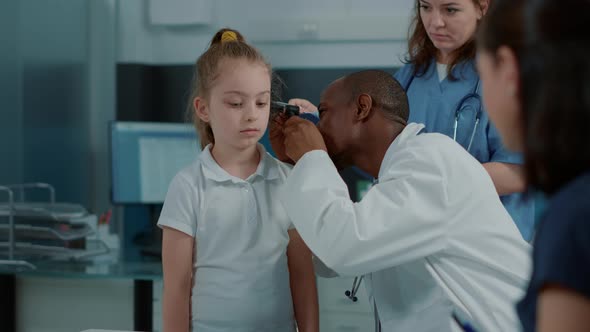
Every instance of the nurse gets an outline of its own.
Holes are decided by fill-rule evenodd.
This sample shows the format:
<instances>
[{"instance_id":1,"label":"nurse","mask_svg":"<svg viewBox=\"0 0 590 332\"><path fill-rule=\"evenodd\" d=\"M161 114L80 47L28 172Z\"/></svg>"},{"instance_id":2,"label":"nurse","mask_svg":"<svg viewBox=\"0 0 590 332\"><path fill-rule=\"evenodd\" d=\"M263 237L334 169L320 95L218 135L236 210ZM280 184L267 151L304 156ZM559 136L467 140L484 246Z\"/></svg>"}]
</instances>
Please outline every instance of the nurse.
<instances>
[{"instance_id":1,"label":"nurse","mask_svg":"<svg viewBox=\"0 0 590 332\"><path fill-rule=\"evenodd\" d=\"M296 163L278 197L302 238L312 251L326 266L342 276L364 275L378 321L383 331L461 331L451 318L453 313L468 320L481 331L518 331L519 324L513 305L523 294L524 286L529 275L529 246L523 239L498 197L492 182L484 168L453 140L441 134L423 132L423 124L408 123L408 104L404 90L392 76L382 71L362 71L334 81L325 91L319 104L320 120L317 126L304 119L293 117L284 122L272 123L270 136L273 148L280 160L292 160ZM357 204L353 202L337 170L354 165L376 178L377 182Z\"/></svg>"},{"instance_id":2,"label":"nurse","mask_svg":"<svg viewBox=\"0 0 590 332\"><path fill-rule=\"evenodd\" d=\"M408 42L407 64L394 74L407 92L410 106L410 122L423 123L428 132L441 133L452 138L481 163L490 175L505 207L509 212L525 240L532 240L534 229L534 204L533 200L523 201L521 192L525 191L525 183L522 174L521 155L505 150L496 128L491 124L482 104L481 95L481 82L475 66L475 45L474 36L480 21L487 10L490 0L415 0L415 13L413 30Z\"/></svg>"}]
</instances>

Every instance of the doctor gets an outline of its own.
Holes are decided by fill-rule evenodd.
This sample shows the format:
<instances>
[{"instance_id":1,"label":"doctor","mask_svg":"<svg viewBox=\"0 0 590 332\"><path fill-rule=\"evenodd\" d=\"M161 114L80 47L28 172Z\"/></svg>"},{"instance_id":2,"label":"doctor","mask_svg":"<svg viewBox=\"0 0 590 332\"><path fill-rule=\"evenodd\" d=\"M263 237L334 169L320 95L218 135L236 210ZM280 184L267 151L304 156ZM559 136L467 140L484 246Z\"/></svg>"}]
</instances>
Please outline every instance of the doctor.
<instances>
[{"instance_id":1,"label":"doctor","mask_svg":"<svg viewBox=\"0 0 590 332\"><path fill-rule=\"evenodd\" d=\"M380 71L362 71L334 81L325 91L319 104L320 120L317 129L311 122L295 117L271 125L271 141L278 158L297 162L279 197L292 221L311 250L328 267L343 276L366 275L366 284L383 331L461 331L451 318L453 313L468 320L481 331L516 331L519 325L513 305L522 295L529 273L529 245L525 242L503 206L485 169L459 145L444 135L422 133L423 125L413 123L406 125L408 114L407 98L400 84L387 73ZM338 174L338 169L355 165L375 177L378 181L359 203L352 203L345 183Z\"/></svg>"}]
</instances>

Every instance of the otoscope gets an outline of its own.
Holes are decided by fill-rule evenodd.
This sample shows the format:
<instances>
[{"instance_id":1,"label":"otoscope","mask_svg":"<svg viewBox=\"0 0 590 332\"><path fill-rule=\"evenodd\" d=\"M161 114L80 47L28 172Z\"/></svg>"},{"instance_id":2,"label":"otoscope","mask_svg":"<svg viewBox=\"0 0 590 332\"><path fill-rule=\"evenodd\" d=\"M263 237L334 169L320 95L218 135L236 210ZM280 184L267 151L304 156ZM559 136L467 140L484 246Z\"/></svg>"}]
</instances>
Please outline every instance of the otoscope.
<instances>
[{"instance_id":1,"label":"otoscope","mask_svg":"<svg viewBox=\"0 0 590 332\"><path fill-rule=\"evenodd\" d=\"M292 116L298 116L302 118L306 119L316 124L319 122L319 118L315 114L311 113L304 113L300 112L300 107L298 106L289 104L284 102L276 101L271 101L271 113L274 116L279 115L283 115L287 117L285 118L289 118Z\"/></svg>"}]
</instances>

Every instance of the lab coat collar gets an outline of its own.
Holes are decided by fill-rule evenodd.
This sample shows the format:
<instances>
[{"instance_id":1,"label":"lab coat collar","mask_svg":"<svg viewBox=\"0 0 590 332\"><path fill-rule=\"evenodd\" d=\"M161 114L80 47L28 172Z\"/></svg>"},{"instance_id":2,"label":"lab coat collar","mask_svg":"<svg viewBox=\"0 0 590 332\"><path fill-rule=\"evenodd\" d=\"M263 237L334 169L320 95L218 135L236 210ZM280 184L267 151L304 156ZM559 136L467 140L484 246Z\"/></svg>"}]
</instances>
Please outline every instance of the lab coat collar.
<instances>
[{"instance_id":1,"label":"lab coat collar","mask_svg":"<svg viewBox=\"0 0 590 332\"><path fill-rule=\"evenodd\" d=\"M254 174L253 174L245 180L239 178L231 175L216 162L212 156L210 150L212 145L210 144L204 148L199 157L203 167L202 167L204 175L207 178L217 182L226 182L230 181L234 183L252 182L255 178L260 177L267 180L272 180L278 178L279 174L278 168L279 166L277 162L267 153L263 145L258 143L257 148L261 156L259 164Z\"/></svg>"},{"instance_id":2,"label":"lab coat collar","mask_svg":"<svg viewBox=\"0 0 590 332\"><path fill-rule=\"evenodd\" d=\"M425 128L424 124L414 123L409 123L402 131L394 140L388 148L381 164L378 176L378 180L388 171L391 164L395 157L396 152L404 146L408 139L410 139L418 135Z\"/></svg>"}]
</instances>

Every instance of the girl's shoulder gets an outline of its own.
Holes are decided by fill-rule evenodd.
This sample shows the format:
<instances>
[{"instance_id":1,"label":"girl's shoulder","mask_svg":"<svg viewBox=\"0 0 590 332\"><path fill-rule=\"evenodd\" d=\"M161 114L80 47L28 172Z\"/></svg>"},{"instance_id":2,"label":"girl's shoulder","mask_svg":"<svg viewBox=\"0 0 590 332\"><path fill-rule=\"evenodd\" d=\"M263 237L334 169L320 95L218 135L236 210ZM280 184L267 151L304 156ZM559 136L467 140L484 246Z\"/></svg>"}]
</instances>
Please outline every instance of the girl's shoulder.
<instances>
[{"instance_id":1,"label":"girl's shoulder","mask_svg":"<svg viewBox=\"0 0 590 332\"><path fill-rule=\"evenodd\" d=\"M202 160L200 158L196 158L193 162L182 169L175 175L171 182L169 190L182 191L184 194L198 197L200 192L204 190L206 183L207 176L203 170Z\"/></svg>"}]
</instances>

